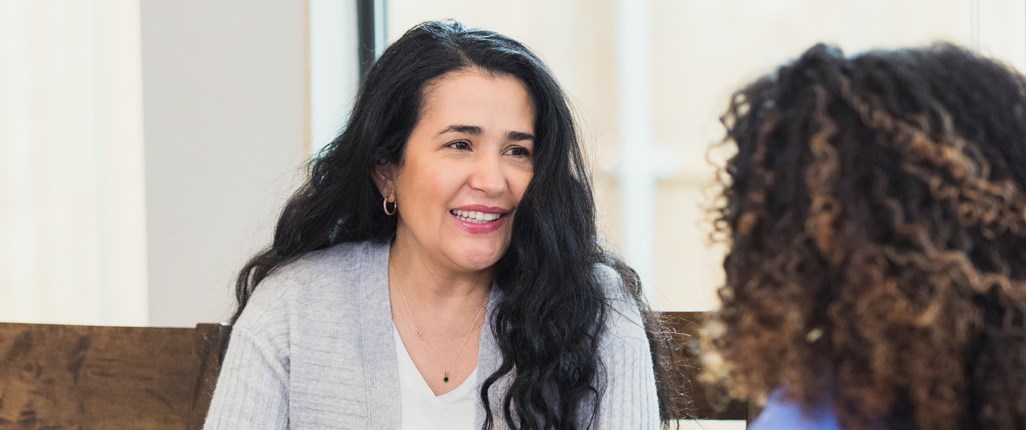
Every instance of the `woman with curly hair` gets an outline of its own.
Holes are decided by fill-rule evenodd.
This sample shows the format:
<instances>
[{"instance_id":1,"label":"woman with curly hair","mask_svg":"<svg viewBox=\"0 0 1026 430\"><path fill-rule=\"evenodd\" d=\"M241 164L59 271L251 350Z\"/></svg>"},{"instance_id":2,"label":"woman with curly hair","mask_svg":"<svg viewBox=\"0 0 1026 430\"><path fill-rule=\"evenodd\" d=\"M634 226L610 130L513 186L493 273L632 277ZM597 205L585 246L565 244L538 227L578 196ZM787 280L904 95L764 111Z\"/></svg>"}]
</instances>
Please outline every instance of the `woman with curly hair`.
<instances>
[{"instance_id":1,"label":"woman with curly hair","mask_svg":"<svg viewBox=\"0 0 1026 430\"><path fill-rule=\"evenodd\" d=\"M724 192L715 219L716 233L730 248L724 262L727 283L719 290L723 311L706 325L708 376L727 383L732 395L769 401L751 429L843 428L848 429L1026 429L1026 119L1026 78L1008 67L951 45L867 53L847 58L837 49L817 44L797 59L735 93L723 121L727 129L725 145L736 152L721 171Z\"/></svg>"}]
</instances>

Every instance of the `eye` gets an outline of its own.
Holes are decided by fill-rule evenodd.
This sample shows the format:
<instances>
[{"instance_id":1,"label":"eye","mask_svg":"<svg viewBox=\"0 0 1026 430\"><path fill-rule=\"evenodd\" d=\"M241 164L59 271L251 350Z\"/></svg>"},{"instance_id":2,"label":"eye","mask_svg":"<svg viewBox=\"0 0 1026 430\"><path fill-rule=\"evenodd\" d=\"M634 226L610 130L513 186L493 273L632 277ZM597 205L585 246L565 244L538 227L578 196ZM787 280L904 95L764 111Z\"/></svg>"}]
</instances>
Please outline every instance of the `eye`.
<instances>
[{"instance_id":1,"label":"eye","mask_svg":"<svg viewBox=\"0 0 1026 430\"><path fill-rule=\"evenodd\" d=\"M530 150L526 148L517 146L507 149L507 153L514 156L521 157L526 157L531 155Z\"/></svg>"},{"instance_id":2,"label":"eye","mask_svg":"<svg viewBox=\"0 0 1026 430\"><path fill-rule=\"evenodd\" d=\"M471 150L470 142L463 140L459 141L455 141L447 144L446 146L457 150Z\"/></svg>"}]
</instances>

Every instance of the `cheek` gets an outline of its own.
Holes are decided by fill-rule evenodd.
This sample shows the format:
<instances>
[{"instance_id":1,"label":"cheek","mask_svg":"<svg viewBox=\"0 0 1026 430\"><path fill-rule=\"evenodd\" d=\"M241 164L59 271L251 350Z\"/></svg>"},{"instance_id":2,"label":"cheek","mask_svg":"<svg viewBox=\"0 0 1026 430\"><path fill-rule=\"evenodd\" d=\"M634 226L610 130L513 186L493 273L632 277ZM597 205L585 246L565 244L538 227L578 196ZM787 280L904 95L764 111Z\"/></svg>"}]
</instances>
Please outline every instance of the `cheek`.
<instances>
[{"instance_id":1,"label":"cheek","mask_svg":"<svg viewBox=\"0 0 1026 430\"><path fill-rule=\"evenodd\" d=\"M516 202L519 203L526 191L526 189L529 185L533 177L533 173L529 171L520 175L512 181L511 188L515 197Z\"/></svg>"},{"instance_id":2,"label":"cheek","mask_svg":"<svg viewBox=\"0 0 1026 430\"><path fill-rule=\"evenodd\" d=\"M401 196L410 206L414 204L419 206L426 205L447 205L453 193L459 187L460 179L453 174L453 170L438 166L432 166L432 168L424 168L428 166L418 166L418 169L410 169L401 179L401 186L400 191L405 195Z\"/></svg>"}]
</instances>

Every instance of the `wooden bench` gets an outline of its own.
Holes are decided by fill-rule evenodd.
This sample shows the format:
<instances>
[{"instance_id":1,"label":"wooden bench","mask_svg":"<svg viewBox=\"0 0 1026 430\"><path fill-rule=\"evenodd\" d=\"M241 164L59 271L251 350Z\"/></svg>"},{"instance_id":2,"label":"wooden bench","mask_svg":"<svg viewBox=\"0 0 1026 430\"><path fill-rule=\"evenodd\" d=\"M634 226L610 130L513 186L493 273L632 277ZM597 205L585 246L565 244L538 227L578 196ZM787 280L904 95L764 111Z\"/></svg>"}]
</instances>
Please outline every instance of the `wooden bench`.
<instances>
[{"instance_id":1,"label":"wooden bench","mask_svg":"<svg viewBox=\"0 0 1026 430\"><path fill-rule=\"evenodd\" d=\"M0 323L0 429L74 428L79 429L201 429L220 367L222 344L228 340L229 327L201 323L194 328L144 328ZM681 344L672 362L678 376L662 383L686 386L698 372L693 340L702 313L663 313L663 317ZM744 420L749 416L746 404L732 401L720 408L711 407L703 391L695 385L688 390L690 399L676 399L671 408L672 417L684 418Z\"/></svg>"}]
</instances>

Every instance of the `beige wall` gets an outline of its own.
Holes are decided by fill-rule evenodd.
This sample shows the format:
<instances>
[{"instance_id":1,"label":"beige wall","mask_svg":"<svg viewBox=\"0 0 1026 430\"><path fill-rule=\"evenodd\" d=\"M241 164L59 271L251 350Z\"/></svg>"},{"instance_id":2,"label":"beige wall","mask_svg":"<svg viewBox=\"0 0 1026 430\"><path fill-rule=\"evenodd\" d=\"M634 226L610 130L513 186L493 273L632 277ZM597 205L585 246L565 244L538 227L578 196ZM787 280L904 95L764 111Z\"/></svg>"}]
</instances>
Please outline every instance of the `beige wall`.
<instances>
[{"instance_id":1,"label":"beige wall","mask_svg":"<svg viewBox=\"0 0 1026 430\"><path fill-rule=\"evenodd\" d=\"M182 1L143 1L141 13L146 190L147 257L149 270L149 323L158 326L185 326L221 320L232 307L231 287L234 275L251 254L269 242L271 227L284 200L302 176L301 165L307 153L308 132L306 49L306 1L186 0Z\"/></svg>"},{"instance_id":2,"label":"beige wall","mask_svg":"<svg viewBox=\"0 0 1026 430\"><path fill-rule=\"evenodd\" d=\"M142 123L142 92L139 51L139 1L80 0L72 2L42 2L31 0L1 0L0 5L0 322L137 325L147 322Z\"/></svg>"}]
</instances>

